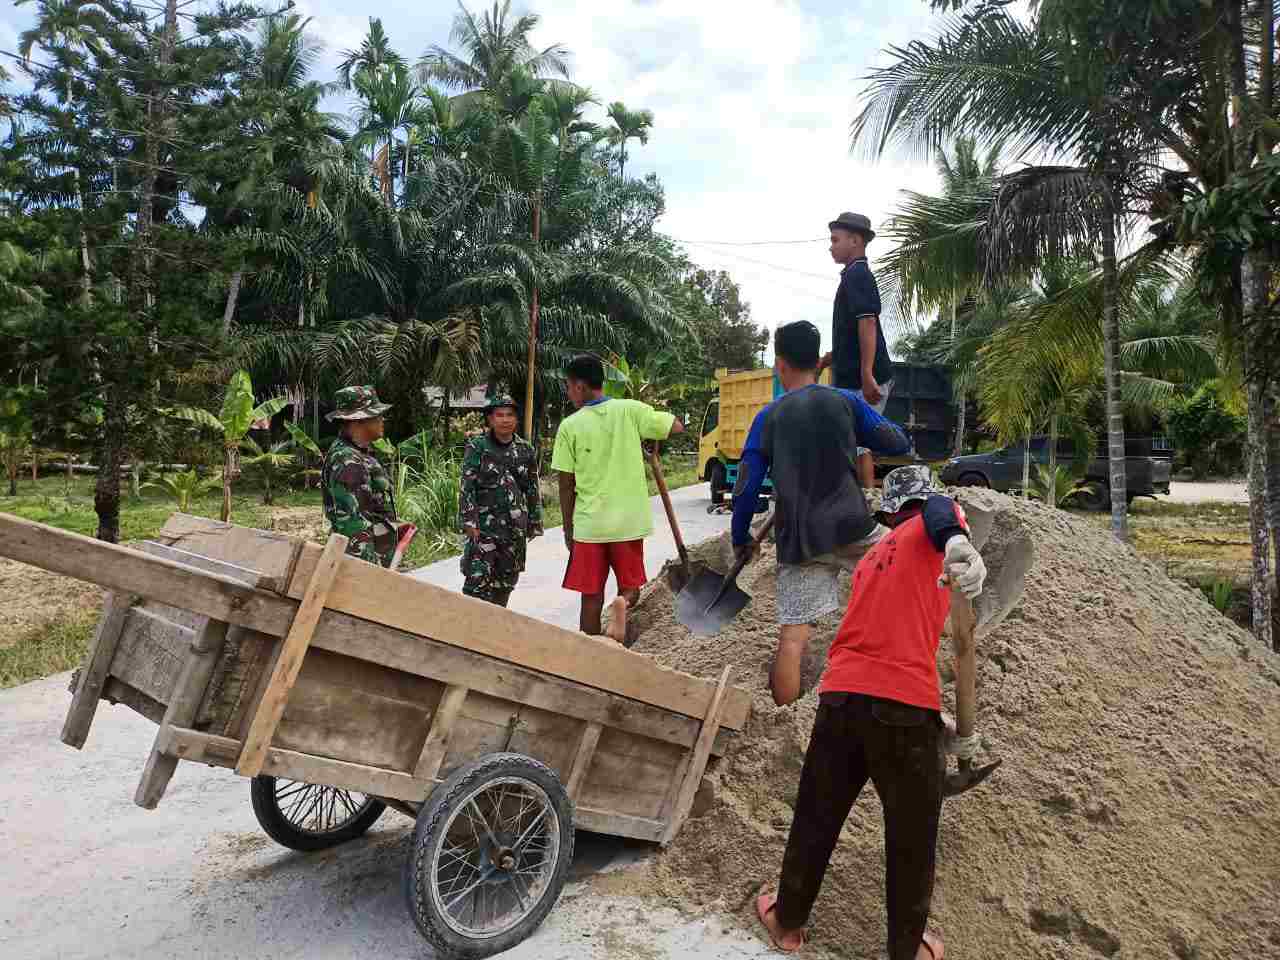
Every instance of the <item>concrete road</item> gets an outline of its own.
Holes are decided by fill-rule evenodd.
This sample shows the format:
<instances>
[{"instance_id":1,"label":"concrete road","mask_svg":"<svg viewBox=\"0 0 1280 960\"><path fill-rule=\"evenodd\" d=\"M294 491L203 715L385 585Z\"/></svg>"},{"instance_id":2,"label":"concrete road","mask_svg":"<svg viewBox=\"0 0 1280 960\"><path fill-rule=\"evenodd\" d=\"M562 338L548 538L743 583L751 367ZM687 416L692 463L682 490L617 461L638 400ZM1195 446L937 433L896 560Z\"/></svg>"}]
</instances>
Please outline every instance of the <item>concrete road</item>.
<instances>
[{"instance_id":1,"label":"concrete road","mask_svg":"<svg viewBox=\"0 0 1280 960\"><path fill-rule=\"evenodd\" d=\"M544 536L531 541L528 547L527 568L510 600L511 608L539 619L571 629L578 629L579 596L564 590L561 586L569 555L563 540L562 528L557 527L547 531ZM708 484L703 483L672 491L671 497L685 543L694 544L728 530L732 521L728 514L709 515L706 511L710 504ZM665 562L678 554L660 496L651 499L655 533L645 541L645 566L649 577L655 576ZM450 558L415 570L409 575L446 588L461 591L463 579L457 558ZM616 593L616 585L611 582L607 590L607 600Z\"/></svg>"},{"instance_id":2,"label":"concrete road","mask_svg":"<svg viewBox=\"0 0 1280 960\"><path fill-rule=\"evenodd\" d=\"M277 846L258 828L250 807L248 782L228 772L182 762L158 810L144 812L131 798L154 736L155 726L125 708L102 704L84 751L76 752L57 740L69 698L67 673L0 693L0 957L33 960L216 958L326 960L375 957L386 960L433 957L406 910L401 881L413 823L389 810L366 837L329 851L304 855ZM649 846L580 834L573 879L549 918L531 939L506 955L514 960L677 960L755 957L768 953L763 943L731 917L711 916L692 921L638 896L593 891L586 881L598 870L612 870L608 890L628 889L624 871L644 869L636 861L653 853Z\"/></svg>"},{"instance_id":3,"label":"concrete road","mask_svg":"<svg viewBox=\"0 0 1280 960\"><path fill-rule=\"evenodd\" d=\"M1211 502L1240 503L1248 503L1248 494L1245 484L1228 482L1192 482L1172 481L1170 487L1170 496L1158 498L1162 502L1168 502L1190 504Z\"/></svg>"}]
</instances>

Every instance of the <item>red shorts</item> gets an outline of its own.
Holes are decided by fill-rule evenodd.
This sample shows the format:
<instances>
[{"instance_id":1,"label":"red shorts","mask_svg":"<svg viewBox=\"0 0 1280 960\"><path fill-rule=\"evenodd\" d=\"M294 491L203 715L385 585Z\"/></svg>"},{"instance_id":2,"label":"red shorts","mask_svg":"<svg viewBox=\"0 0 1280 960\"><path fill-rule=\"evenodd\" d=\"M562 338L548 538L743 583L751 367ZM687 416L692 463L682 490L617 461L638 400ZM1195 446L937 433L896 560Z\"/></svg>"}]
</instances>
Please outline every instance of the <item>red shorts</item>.
<instances>
[{"instance_id":1,"label":"red shorts","mask_svg":"<svg viewBox=\"0 0 1280 960\"><path fill-rule=\"evenodd\" d=\"M590 543L575 541L563 583L565 589L589 595L603 594L610 569L614 571L619 591L638 589L645 584L647 579L644 568L642 538L630 541L607 543Z\"/></svg>"}]
</instances>

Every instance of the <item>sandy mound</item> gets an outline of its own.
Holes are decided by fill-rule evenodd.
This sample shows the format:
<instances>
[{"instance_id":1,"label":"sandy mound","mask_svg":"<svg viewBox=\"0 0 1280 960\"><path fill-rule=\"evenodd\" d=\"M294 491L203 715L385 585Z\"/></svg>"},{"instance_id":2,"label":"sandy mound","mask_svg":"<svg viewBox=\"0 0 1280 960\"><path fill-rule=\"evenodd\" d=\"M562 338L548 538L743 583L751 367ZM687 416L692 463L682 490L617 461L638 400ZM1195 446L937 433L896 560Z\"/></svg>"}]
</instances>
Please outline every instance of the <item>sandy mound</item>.
<instances>
[{"instance_id":1,"label":"sandy mound","mask_svg":"<svg viewBox=\"0 0 1280 960\"><path fill-rule=\"evenodd\" d=\"M979 958L1192 958L1280 957L1280 924L1274 902L1280 883L1280 659L1265 651L1188 586L1175 582L1096 526L1037 504L985 493L999 504L991 550L1008 537L1029 533L1037 551L1023 599L1002 624L978 641L979 727L988 750L1005 763L987 784L944 804L932 923L947 940L948 956ZM710 677L734 662L734 683L757 691L752 718L733 750L712 773L719 787L713 807L685 829L657 866L663 892L689 909L729 908L750 916L750 897L762 881L775 884L804 752L817 703L812 692L791 708L774 708L765 687L775 641L773 553L768 547L739 582L755 599L733 627L712 640L697 640L672 620L671 593L655 580L634 615L641 634L635 648L668 665ZM813 945L859 959L882 956L884 941L882 827L878 799L868 786L847 823L812 920ZM832 615L819 625L804 675L815 680L839 617ZM725 569L729 545L722 538L696 547L697 556ZM949 698L950 670L943 667L944 697ZM951 661L944 641L939 664Z\"/></svg>"}]
</instances>

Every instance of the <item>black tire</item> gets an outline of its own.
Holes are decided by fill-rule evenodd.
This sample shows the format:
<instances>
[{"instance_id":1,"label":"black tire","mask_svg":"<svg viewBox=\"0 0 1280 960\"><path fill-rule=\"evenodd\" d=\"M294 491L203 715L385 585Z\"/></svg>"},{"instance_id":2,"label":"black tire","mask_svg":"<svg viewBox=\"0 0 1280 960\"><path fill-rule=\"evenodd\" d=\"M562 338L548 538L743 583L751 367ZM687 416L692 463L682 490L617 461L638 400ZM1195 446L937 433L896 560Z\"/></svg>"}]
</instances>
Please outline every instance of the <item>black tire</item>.
<instances>
[{"instance_id":1,"label":"black tire","mask_svg":"<svg viewBox=\"0 0 1280 960\"><path fill-rule=\"evenodd\" d=\"M464 765L435 790L418 815L410 856L405 868L404 885L409 910L421 934L441 955L472 960L507 951L526 939L546 918L563 889L572 860L574 843L573 806L555 772L543 763L517 753L495 753ZM470 907L470 924L464 920Z\"/></svg>"},{"instance_id":2,"label":"black tire","mask_svg":"<svg viewBox=\"0 0 1280 960\"><path fill-rule=\"evenodd\" d=\"M712 503L718 505L724 502L727 489L726 471L724 465L717 460L712 463L709 471L710 497Z\"/></svg>"},{"instance_id":3,"label":"black tire","mask_svg":"<svg viewBox=\"0 0 1280 960\"><path fill-rule=\"evenodd\" d=\"M989 488L990 484L987 478L984 474L977 472L969 472L961 475L958 479L956 485L962 487L974 487Z\"/></svg>"},{"instance_id":4,"label":"black tire","mask_svg":"<svg viewBox=\"0 0 1280 960\"><path fill-rule=\"evenodd\" d=\"M251 796L254 813L261 827L273 840L290 849L309 852L330 848L361 836L376 822L385 810L385 804L373 797L339 788L319 786L262 775L251 780Z\"/></svg>"}]
</instances>

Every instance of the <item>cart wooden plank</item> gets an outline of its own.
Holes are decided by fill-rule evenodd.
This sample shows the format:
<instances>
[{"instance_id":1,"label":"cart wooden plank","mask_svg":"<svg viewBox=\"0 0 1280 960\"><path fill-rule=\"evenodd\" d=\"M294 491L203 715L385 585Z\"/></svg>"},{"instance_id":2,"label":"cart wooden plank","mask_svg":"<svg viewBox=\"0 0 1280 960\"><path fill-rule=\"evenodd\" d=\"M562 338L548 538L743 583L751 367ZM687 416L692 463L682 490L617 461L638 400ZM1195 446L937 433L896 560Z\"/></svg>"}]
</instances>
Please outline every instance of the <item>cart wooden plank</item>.
<instances>
[{"instance_id":1,"label":"cart wooden plank","mask_svg":"<svg viewBox=\"0 0 1280 960\"><path fill-rule=\"evenodd\" d=\"M601 724L591 722L584 725L579 743L576 749L572 767L565 785L566 791L570 799L576 801L580 793L582 784L594 756L602 730Z\"/></svg>"},{"instance_id":2,"label":"cart wooden plank","mask_svg":"<svg viewBox=\"0 0 1280 960\"><path fill-rule=\"evenodd\" d=\"M82 748L87 738L129 611L138 598L136 595L107 593L103 613L91 644L84 668L80 671L72 703L65 720L61 736L62 742L77 749Z\"/></svg>"},{"instance_id":3,"label":"cart wooden plank","mask_svg":"<svg viewBox=\"0 0 1280 960\"><path fill-rule=\"evenodd\" d=\"M311 646L408 673L438 680L494 696L685 747L694 746L701 728L700 718L696 720L629 699L507 663L497 663L491 658L405 631L360 620L348 615L326 610ZM713 745L713 755L722 756L732 734L723 731Z\"/></svg>"},{"instance_id":4,"label":"cart wooden plank","mask_svg":"<svg viewBox=\"0 0 1280 960\"><path fill-rule=\"evenodd\" d=\"M715 683L662 667L612 641L575 632L347 557L329 596L329 608L375 623L416 632L426 630L432 639L620 695L699 719L704 718L716 691ZM746 691L730 688L725 695L721 725L738 731L744 725L750 709L750 698ZM317 545L305 544L288 590L291 597L300 597L321 550Z\"/></svg>"},{"instance_id":5,"label":"cart wooden plank","mask_svg":"<svg viewBox=\"0 0 1280 960\"><path fill-rule=\"evenodd\" d=\"M193 642L177 685L158 730L152 750L135 794L135 803L146 809L154 809L163 795L176 768L177 758L162 751L168 727L188 727L195 719L227 635L228 623L210 619Z\"/></svg>"},{"instance_id":6,"label":"cart wooden plank","mask_svg":"<svg viewBox=\"0 0 1280 960\"><path fill-rule=\"evenodd\" d=\"M275 594L247 587L239 581L125 547L43 525L0 512L0 555L104 587L111 592L139 595L208 617L252 628L278 637L287 633L297 605Z\"/></svg>"},{"instance_id":7,"label":"cart wooden plank","mask_svg":"<svg viewBox=\"0 0 1280 960\"><path fill-rule=\"evenodd\" d=\"M449 747L450 738L461 708L468 693L468 687L450 683L446 689L433 716L420 756L415 767L414 776L421 780L428 781L434 780L439 771Z\"/></svg>"},{"instance_id":8,"label":"cart wooden plank","mask_svg":"<svg viewBox=\"0 0 1280 960\"><path fill-rule=\"evenodd\" d=\"M723 671L701 732L690 759L690 763L662 838L664 847L672 841L689 815L711 752L711 746L716 734L732 667L726 666Z\"/></svg>"},{"instance_id":9,"label":"cart wooden plank","mask_svg":"<svg viewBox=\"0 0 1280 960\"><path fill-rule=\"evenodd\" d=\"M266 752L282 716L290 693L336 577L348 543L347 537L335 534L329 537L319 561L312 572L293 621L284 640L269 683L257 707L237 769L241 776L253 777L261 773Z\"/></svg>"}]
</instances>

